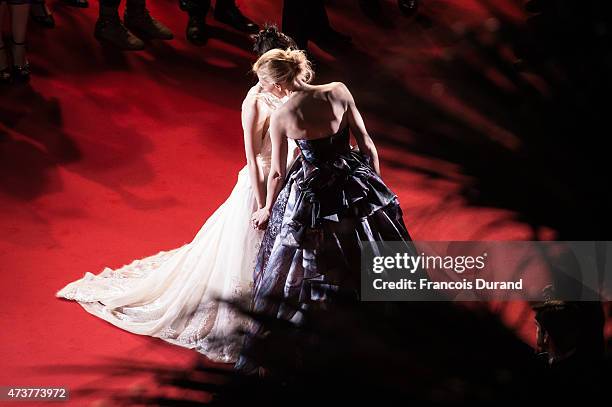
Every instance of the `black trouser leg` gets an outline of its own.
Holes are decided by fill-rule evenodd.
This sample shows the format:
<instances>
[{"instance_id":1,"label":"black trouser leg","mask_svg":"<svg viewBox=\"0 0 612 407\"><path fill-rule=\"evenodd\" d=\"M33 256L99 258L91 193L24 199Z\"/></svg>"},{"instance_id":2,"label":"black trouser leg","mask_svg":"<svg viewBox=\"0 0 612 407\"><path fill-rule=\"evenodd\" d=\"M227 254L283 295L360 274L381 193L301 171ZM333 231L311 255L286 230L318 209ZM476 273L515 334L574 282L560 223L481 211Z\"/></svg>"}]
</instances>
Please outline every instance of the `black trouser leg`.
<instances>
[{"instance_id":1,"label":"black trouser leg","mask_svg":"<svg viewBox=\"0 0 612 407\"><path fill-rule=\"evenodd\" d=\"M309 36L309 26L310 22L308 16L309 0L283 0L282 19L282 31L294 39L299 49L306 49Z\"/></svg>"},{"instance_id":2,"label":"black trouser leg","mask_svg":"<svg viewBox=\"0 0 612 407\"><path fill-rule=\"evenodd\" d=\"M230 8L234 8L236 7L235 0L217 0L215 3L215 10L217 11L221 11L226 10Z\"/></svg>"},{"instance_id":3,"label":"black trouser leg","mask_svg":"<svg viewBox=\"0 0 612 407\"><path fill-rule=\"evenodd\" d=\"M326 32L330 26L329 20L325 9L324 0L284 0L283 4L282 21L282 28L283 32L292 37L296 42L300 49L306 49L308 40Z\"/></svg>"},{"instance_id":4,"label":"black trouser leg","mask_svg":"<svg viewBox=\"0 0 612 407\"><path fill-rule=\"evenodd\" d=\"M100 9L105 8L113 8L117 9L119 7L120 3L121 0L99 0L100 5Z\"/></svg>"},{"instance_id":5,"label":"black trouser leg","mask_svg":"<svg viewBox=\"0 0 612 407\"><path fill-rule=\"evenodd\" d=\"M146 0L126 0L126 10L128 13L139 14L143 13L146 7Z\"/></svg>"},{"instance_id":6,"label":"black trouser leg","mask_svg":"<svg viewBox=\"0 0 612 407\"><path fill-rule=\"evenodd\" d=\"M121 0L99 0L99 12L98 21L105 20L109 20L114 21L119 18L118 14L118 10Z\"/></svg>"},{"instance_id":7,"label":"black trouser leg","mask_svg":"<svg viewBox=\"0 0 612 407\"><path fill-rule=\"evenodd\" d=\"M315 36L315 33L323 33L330 28L329 19L325 7L324 0L309 0L308 3L309 3L307 20L311 21L310 28L310 36L311 38Z\"/></svg>"},{"instance_id":8,"label":"black trouser leg","mask_svg":"<svg viewBox=\"0 0 612 407\"><path fill-rule=\"evenodd\" d=\"M188 14L193 15L205 16L208 12L210 8L211 4L211 0L179 0L181 9L187 12Z\"/></svg>"}]
</instances>

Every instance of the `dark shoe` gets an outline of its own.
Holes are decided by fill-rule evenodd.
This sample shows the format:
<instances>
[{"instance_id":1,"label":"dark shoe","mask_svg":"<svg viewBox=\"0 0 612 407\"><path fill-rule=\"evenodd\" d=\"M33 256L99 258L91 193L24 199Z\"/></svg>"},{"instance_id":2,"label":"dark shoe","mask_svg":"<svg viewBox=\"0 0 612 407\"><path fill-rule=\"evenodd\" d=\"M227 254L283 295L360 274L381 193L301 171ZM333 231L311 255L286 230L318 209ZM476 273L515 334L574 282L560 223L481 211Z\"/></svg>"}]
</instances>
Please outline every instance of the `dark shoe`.
<instances>
[{"instance_id":1,"label":"dark shoe","mask_svg":"<svg viewBox=\"0 0 612 407\"><path fill-rule=\"evenodd\" d=\"M44 2L39 3L35 3L31 5L30 11L30 15L33 21L42 26L48 28L53 28L55 25L55 21L53 16Z\"/></svg>"},{"instance_id":2,"label":"dark shoe","mask_svg":"<svg viewBox=\"0 0 612 407\"><path fill-rule=\"evenodd\" d=\"M0 70L0 85L5 84L10 84L12 81L12 77L11 70L8 66Z\"/></svg>"},{"instance_id":3,"label":"dark shoe","mask_svg":"<svg viewBox=\"0 0 612 407\"><path fill-rule=\"evenodd\" d=\"M0 52L5 54L5 61L7 61L7 65L4 67L0 69L0 85L4 84L8 84L12 82L12 79L11 70L8 65L8 57L6 56L5 47L3 46L1 47L0 48Z\"/></svg>"},{"instance_id":4,"label":"dark shoe","mask_svg":"<svg viewBox=\"0 0 612 407\"><path fill-rule=\"evenodd\" d=\"M143 38L148 39L156 39L169 40L174 38L172 31L162 23L152 17L147 9L145 8L136 11L132 10L127 6L124 15L124 22L126 27Z\"/></svg>"},{"instance_id":5,"label":"dark shoe","mask_svg":"<svg viewBox=\"0 0 612 407\"><path fill-rule=\"evenodd\" d=\"M418 11L418 7L419 1L417 0L398 0L398 6L403 15L409 17L413 15Z\"/></svg>"},{"instance_id":6,"label":"dark shoe","mask_svg":"<svg viewBox=\"0 0 612 407\"><path fill-rule=\"evenodd\" d=\"M30 78L30 65L26 62L25 64L20 66L18 65L14 65L11 75L14 83L25 83L29 82Z\"/></svg>"},{"instance_id":7,"label":"dark shoe","mask_svg":"<svg viewBox=\"0 0 612 407\"><path fill-rule=\"evenodd\" d=\"M130 32L121 22L115 9L113 14L111 9L109 12L101 12L95 26L94 37L101 42L107 43L121 50L129 51L142 50L145 46L144 42Z\"/></svg>"},{"instance_id":8,"label":"dark shoe","mask_svg":"<svg viewBox=\"0 0 612 407\"><path fill-rule=\"evenodd\" d=\"M88 8L89 6L88 0L64 0L65 3L72 7L83 8Z\"/></svg>"},{"instance_id":9,"label":"dark shoe","mask_svg":"<svg viewBox=\"0 0 612 407\"><path fill-rule=\"evenodd\" d=\"M188 13L197 12L201 13L205 16L208 12L211 4L211 0L179 0L179 8L183 11Z\"/></svg>"},{"instance_id":10,"label":"dark shoe","mask_svg":"<svg viewBox=\"0 0 612 407\"><path fill-rule=\"evenodd\" d=\"M223 23L227 24L240 31L248 33L257 33L259 30L259 26L242 14L237 6L233 5L228 7L224 9L220 9L217 7L215 7L214 14L215 19Z\"/></svg>"},{"instance_id":11,"label":"dark shoe","mask_svg":"<svg viewBox=\"0 0 612 407\"><path fill-rule=\"evenodd\" d=\"M205 44L208 40L208 34L205 22L205 17L200 14L190 14L188 22L186 29L186 37L188 41L194 45L200 46Z\"/></svg>"},{"instance_id":12,"label":"dark shoe","mask_svg":"<svg viewBox=\"0 0 612 407\"><path fill-rule=\"evenodd\" d=\"M12 71L11 73L12 81L15 83L27 83L30 79L30 66L24 54L24 59L25 61L23 65L18 65L13 63ZM25 49L26 44L25 42L21 43L16 43L18 42L13 41L13 55L15 55L14 48L19 47L24 47Z\"/></svg>"}]
</instances>

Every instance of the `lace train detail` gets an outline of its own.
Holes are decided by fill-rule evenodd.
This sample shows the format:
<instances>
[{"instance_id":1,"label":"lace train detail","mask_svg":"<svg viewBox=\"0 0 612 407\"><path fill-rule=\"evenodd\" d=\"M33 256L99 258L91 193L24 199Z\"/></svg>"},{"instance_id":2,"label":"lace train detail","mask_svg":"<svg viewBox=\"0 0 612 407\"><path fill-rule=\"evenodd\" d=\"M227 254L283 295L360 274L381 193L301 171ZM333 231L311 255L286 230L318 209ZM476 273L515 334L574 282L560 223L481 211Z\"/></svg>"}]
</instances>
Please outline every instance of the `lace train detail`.
<instances>
[{"instance_id":1,"label":"lace train detail","mask_svg":"<svg viewBox=\"0 0 612 407\"><path fill-rule=\"evenodd\" d=\"M93 302L98 301L101 295L100 290L107 290L110 295L125 292L132 285L137 284L137 280L145 277L158 268L171 257L185 246L168 251L161 251L154 255L141 259L135 260L130 263L118 269L113 270L107 267L98 275L87 272L82 279L73 282L57 292L55 296L67 299L82 302Z\"/></svg>"},{"instance_id":2,"label":"lace train detail","mask_svg":"<svg viewBox=\"0 0 612 407\"><path fill-rule=\"evenodd\" d=\"M156 337L173 344L196 350L214 361L233 363L237 358L242 342L239 332L246 328L246 321L229 305L220 299L244 303L250 301L252 286L252 271L263 232L250 228L250 217L256 208L256 201L249 182L247 172L245 168L238 174L238 181L230 196L204 224L191 243L135 261L116 269L106 268L97 275L88 272L80 279L69 284L57 292L56 296L76 301L88 312L132 333Z\"/></svg>"}]
</instances>

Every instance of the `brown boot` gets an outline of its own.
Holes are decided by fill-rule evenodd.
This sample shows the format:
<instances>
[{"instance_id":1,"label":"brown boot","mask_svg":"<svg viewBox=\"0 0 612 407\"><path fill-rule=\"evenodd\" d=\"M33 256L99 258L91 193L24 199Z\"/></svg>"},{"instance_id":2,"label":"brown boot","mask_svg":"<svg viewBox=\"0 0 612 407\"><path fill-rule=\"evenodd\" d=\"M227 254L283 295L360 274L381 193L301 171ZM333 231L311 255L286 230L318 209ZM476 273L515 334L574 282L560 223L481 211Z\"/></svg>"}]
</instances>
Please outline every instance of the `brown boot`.
<instances>
[{"instance_id":1,"label":"brown boot","mask_svg":"<svg viewBox=\"0 0 612 407\"><path fill-rule=\"evenodd\" d=\"M101 42L104 42L110 44L119 49L128 51L135 50L140 50L144 49L144 42L129 31L121 22L119 18L117 9L112 7L106 7L100 6L100 14L95 26L94 36Z\"/></svg>"},{"instance_id":2,"label":"brown boot","mask_svg":"<svg viewBox=\"0 0 612 407\"><path fill-rule=\"evenodd\" d=\"M174 38L173 34L171 30L163 24L151 16L145 5L145 0L129 0L126 5L124 16L125 25L132 31L138 34L143 38L150 39L156 39L169 40Z\"/></svg>"}]
</instances>

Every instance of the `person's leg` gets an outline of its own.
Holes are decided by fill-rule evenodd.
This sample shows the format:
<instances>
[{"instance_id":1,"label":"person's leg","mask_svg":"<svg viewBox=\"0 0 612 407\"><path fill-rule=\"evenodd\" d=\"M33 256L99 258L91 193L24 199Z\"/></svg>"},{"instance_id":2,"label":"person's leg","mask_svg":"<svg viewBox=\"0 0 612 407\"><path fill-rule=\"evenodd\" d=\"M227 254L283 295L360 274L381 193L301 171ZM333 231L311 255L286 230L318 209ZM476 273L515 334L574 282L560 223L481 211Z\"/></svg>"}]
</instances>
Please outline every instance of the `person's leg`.
<instances>
[{"instance_id":1,"label":"person's leg","mask_svg":"<svg viewBox=\"0 0 612 407\"><path fill-rule=\"evenodd\" d=\"M120 0L99 0L100 7L101 6L103 6L109 8L113 8L118 9L118 8L120 4Z\"/></svg>"},{"instance_id":2,"label":"person's leg","mask_svg":"<svg viewBox=\"0 0 612 407\"><path fill-rule=\"evenodd\" d=\"M7 3L0 0L0 49L4 49L4 39L2 35L3 31L3 26L5 18L5 12L7 8ZM0 53L0 68L1 68L5 65L3 64L8 64L6 57L1 51Z\"/></svg>"},{"instance_id":3,"label":"person's leg","mask_svg":"<svg viewBox=\"0 0 612 407\"><path fill-rule=\"evenodd\" d=\"M214 17L219 21L229 25L238 30L243 32L254 33L259 31L259 26L241 13L234 0L217 0L214 9Z\"/></svg>"},{"instance_id":4,"label":"person's leg","mask_svg":"<svg viewBox=\"0 0 612 407\"><path fill-rule=\"evenodd\" d=\"M11 17L11 29L13 37L12 51L13 63L13 79L23 81L27 81L30 75L29 66L26 55L26 40L27 26L30 9L30 4L14 4L9 6Z\"/></svg>"},{"instance_id":5,"label":"person's leg","mask_svg":"<svg viewBox=\"0 0 612 407\"><path fill-rule=\"evenodd\" d=\"M89 5L88 0L64 0L65 3L73 7L81 8L85 8L89 7Z\"/></svg>"},{"instance_id":6,"label":"person's leg","mask_svg":"<svg viewBox=\"0 0 612 407\"><path fill-rule=\"evenodd\" d=\"M28 20L30 8L30 4L15 4L9 6L11 14L11 28L13 39L13 65L22 66L27 63L26 52L26 36Z\"/></svg>"},{"instance_id":7,"label":"person's leg","mask_svg":"<svg viewBox=\"0 0 612 407\"><path fill-rule=\"evenodd\" d=\"M188 12L197 12L205 17L210 9L211 5L211 0L179 0L179 6L182 11Z\"/></svg>"},{"instance_id":8,"label":"person's leg","mask_svg":"<svg viewBox=\"0 0 612 407\"><path fill-rule=\"evenodd\" d=\"M124 22L127 28L142 37L149 39L159 39L168 40L173 38L173 34L169 28L151 16L146 7L146 0L127 0L124 16Z\"/></svg>"},{"instance_id":9,"label":"person's leg","mask_svg":"<svg viewBox=\"0 0 612 407\"><path fill-rule=\"evenodd\" d=\"M308 29L308 35L310 40L314 40L319 46L324 46L337 45L351 42L351 37L338 32L331 27L325 7L324 0L309 0L306 20L310 22Z\"/></svg>"},{"instance_id":10,"label":"person's leg","mask_svg":"<svg viewBox=\"0 0 612 407\"><path fill-rule=\"evenodd\" d=\"M308 26L309 22L306 17L308 13L308 0L283 0L282 19L282 31L294 39L299 49L307 50L308 37Z\"/></svg>"},{"instance_id":11,"label":"person's leg","mask_svg":"<svg viewBox=\"0 0 612 407\"><path fill-rule=\"evenodd\" d=\"M11 79L11 73L9 65L7 49L1 34L0 36L0 83L8 83ZM5 17L5 12L7 8L6 2L0 2L0 35L3 31L3 24Z\"/></svg>"},{"instance_id":12,"label":"person's leg","mask_svg":"<svg viewBox=\"0 0 612 407\"><path fill-rule=\"evenodd\" d=\"M307 19L310 23L311 31L313 32L324 31L330 28L329 19L325 8L325 4L324 0L309 0L309 5L308 10Z\"/></svg>"},{"instance_id":13,"label":"person's leg","mask_svg":"<svg viewBox=\"0 0 612 407\"><path fill-rule=\"evenodd\" d=\"M31 4L30 14L33 20L34 21L44 27L51 28L55 27L55 21L52 14L46 4L46 0L33 0Z\"/></svg>"},{"instance_id":14,"label":"person's leg","mask_svg":"<svg viewBox=\"0 0 612 407\"><path fill-rule=\"evenodd\" d=\"M186 37L189 42L195 45L202 45L207 42L208 38L205 21L206 17L211 5L211 0L180 0L179 3L181 9L187 12L189 17L186 29Z\"/></svg>"},{"instance_id":15,"label":"person's leg","mask_svg":"<svg viewBox=\"0 0 612 407\"><path fill-rule=\"evenodd\" d=\"M144 49L144 42L135 36L124 26L119 17L118 11L120 0L99 0L99 14L94 33L95 38L102 42L109 44L121 50L140 50Z\"/></svg>"}]
</instances>

